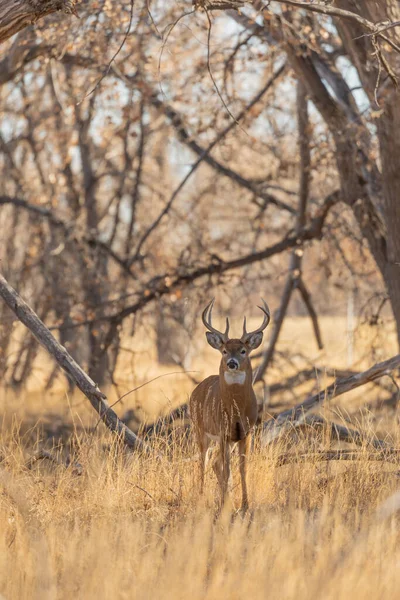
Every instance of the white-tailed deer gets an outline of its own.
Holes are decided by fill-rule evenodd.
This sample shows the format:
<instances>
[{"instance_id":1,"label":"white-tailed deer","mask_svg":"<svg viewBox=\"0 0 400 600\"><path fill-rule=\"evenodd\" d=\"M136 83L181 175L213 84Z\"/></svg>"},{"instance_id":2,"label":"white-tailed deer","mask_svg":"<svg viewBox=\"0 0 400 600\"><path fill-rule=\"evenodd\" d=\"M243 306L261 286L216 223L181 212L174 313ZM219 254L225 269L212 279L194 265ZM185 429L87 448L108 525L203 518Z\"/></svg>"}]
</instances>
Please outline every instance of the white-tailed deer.
<instances>
[{"instance_id":1,"label":"white-tailed deer","mask_svg":"<svg viewBox=\"0 0 400 600\"><path fill-rule=\"evenodd\" d=\"M201 489L203 491L206 455L211 440L217 440L219 444L218 452L213 461L213 468L218 480L221 492L221 505L225 501L230 473L230 446L238 442L242 493L242 511L248 509L248 498L246 480L246 464L251 444L251 432L257 418L257 402L253 387L251 362L249 356L252 351L261 345L264 330L270 321L270 313L267 305L263 299L263 307L259 307L264 314L263 324L253 332L246 332L246 317L244 321L242 338L238 339L229 339L229 320L226 318L226 329L224 334L212 327L212 312L214 301L213 299L202 312L202 321L207 329L206 336L208 343L222 354L219 373L203 380L193 391L190 398L190 412L196 438L200 452L200 477Z\"/></svg>"}]
</instances>

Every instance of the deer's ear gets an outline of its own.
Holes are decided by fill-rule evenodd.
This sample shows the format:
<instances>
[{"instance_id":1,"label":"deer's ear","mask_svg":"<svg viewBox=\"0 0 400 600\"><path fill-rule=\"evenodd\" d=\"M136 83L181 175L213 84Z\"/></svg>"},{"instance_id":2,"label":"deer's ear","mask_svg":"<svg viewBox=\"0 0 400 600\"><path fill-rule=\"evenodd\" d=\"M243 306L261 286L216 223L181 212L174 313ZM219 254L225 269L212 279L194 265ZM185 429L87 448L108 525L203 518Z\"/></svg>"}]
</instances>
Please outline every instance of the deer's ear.
<instances>
[{"instance_id":1,"label":"deer's ear","mask_svg":"<svg viewBox=\"0 0 400 600\"><path fill-rule=\"evenodd\" d=\"M220 350L223 344L223 341L220 336L214 333L210 332L206 332L206 337L209 345L215 349Z\"/></svg>"},{"instance_id":2,"label":"deer's ear","mask_svg":"<svg viewBox=\"0 0 400 600\"><path fill-rule=\"evenodd\" d=\"M263 339L263 335L262 331L257 333L250 333L245 342L246 345L249 349L251 351L257 348L261 345Z\"/></svg>"}]
</instances>

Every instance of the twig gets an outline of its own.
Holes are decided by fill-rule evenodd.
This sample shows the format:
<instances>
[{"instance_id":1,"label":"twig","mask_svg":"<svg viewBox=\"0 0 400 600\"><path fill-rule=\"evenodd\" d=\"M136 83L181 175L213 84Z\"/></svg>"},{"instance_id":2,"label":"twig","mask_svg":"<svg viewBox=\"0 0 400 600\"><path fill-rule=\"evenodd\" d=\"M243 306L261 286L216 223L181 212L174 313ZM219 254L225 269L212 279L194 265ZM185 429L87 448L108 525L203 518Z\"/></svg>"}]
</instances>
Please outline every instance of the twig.
<instances>
[{"instance_id":1,"label":"twig","mask_svg":"<svg viewBox=\"0 0 400 600\"><path fill-rule=\"evenodd\" d=\"M160 52L158 63L158 68L157 70L160 90L163 96L165 96L164 92L162 88L161 79L161 65L163 53L167 43L170 35L178 23L185 17L194 14L195 10L191 10L193 11L186 12L179 16L174 22L169 24L166 28L168 31L166 36L163 40Z\"/></svg>"},{"instance_id":2,"label":"twig","mask_svg":"<svg viewBox=\"0 0 400 600\"><path fill-rule=\"evenodd\" d=\"M211 31L212 27L211 20L208 10L205 10L208 22L207 47L207 69L215 90L223 105L231 119L232 119L247 136L248 134L242 127L239 123L238 119L234 116L223 98L221 93L219 89L214 76L212 72L210 58L211 36Z\"/></svg>"},{"instance_id":3,"label":"twig","mask_svg":"<svg viewBox=\"0 0 400 600\"><path fill-rule=\"evenodd\" d=\"M129 484L138 489L144 493L154 502L156 502L155 498L145 489L138 485L128 481Z\"/></svg>"},{"instance_id":4,"label":"twig","mask_svg":"<svg viewBox=\"0 0 400 600\"><path fill-rule=\"evenodd\" d=\"M133 14L134 4L135 0L130 0L130 13L128 26L121 43L117 50L114 54L109 62L105 71L103 74L93 87L77 104L78 105L80 104L92 94L97 89L108 74L110 70L113 63L121 51L126 41L130 31L133 19Z\"/></svg>"},{"instance_id":5,"label":"twig","mask_svg":"<svg viewBox=\"0 0 400 600\"><path fill-rule=\"evenodd\" d=\"M113 407L124 399L124 398L138 390L153 382L157 380L171 375L183 374L187 373L184 371L180 371L176 372L172 372L164 374L159 375L130 390L117 399L114 403L109 406L107 410L112 410ZM96 430L99 424L103 419L103 415L98 421L95 426L94 431ZM189 371L189 373L195 373L198 371Z\"/></svg>"},{"instance_id":6,"label":"twig","mask_svg":"<svg viewBox=\"0 0 400 600\"><path fill-rule=\"evenodd\" d=\"M61 460L56 456L50 452L43 449L41 449L28 460L25 466L29 469L32 469L33 465L37 462L41 460L48 460L54 464L67 468L72 467L72 471L74 475L82 475L83 471L83 468L81 464L76 462L72 462L69 456L65 462Z\"/></svg>"},{"instance_id":7,"label":"twig","mask_svg":"<svg viewBox=\"0 0 400 600\"><path fill-rule=\"evenodd\" d=\"M173 203L188 181L197 170L202 163L217 144L221 142L236 125L237 121L232 122L224 130L220 132L207 148L202 151L199 157L174 191L166 204L158 216L139 241L132 257L127 262L130 267L137 259L144 244L148 239L151 234L157 227L161 221L169 212ZM242 119L262 98L271 87L276 80L282 75L286 68L285 63L275 72L263 87L250 102L241 112L238 116L238 120ZM153 98L153 104L160 106L161 102Z\"/></svg>"}]
</instances>

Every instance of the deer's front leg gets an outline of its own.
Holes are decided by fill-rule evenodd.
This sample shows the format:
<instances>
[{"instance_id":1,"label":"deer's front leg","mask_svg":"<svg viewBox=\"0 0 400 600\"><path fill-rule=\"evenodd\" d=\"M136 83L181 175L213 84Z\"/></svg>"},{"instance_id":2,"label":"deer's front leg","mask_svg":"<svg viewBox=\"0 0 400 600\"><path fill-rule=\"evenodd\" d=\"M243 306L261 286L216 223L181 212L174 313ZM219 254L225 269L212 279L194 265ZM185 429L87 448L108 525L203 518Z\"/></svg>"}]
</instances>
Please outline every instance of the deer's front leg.
<instances>
[{"instance_id":1,"label":"deer's front leg","mask_svg":"<svg viewBox=\"0 0 400 600\"><path fill-rule=\"evenodd\" d=\"M241 480L242 494L242 506L241 508L243 512L247 511L249 503L248 504L247 482L246 483L247 471L247 462L251 446L252 437L249 432L244 439L239 441L239 463Z\"/></svg>"},{"instance_id":2,"label":"deer's front leg","mask_svg":"<svg viewBox=\"0 0 400 600\"><path fill-rule=\"evenodd\" d=\"M209 441L206 435L201 433L200 430L196 432L197 441L200 453L199 464L200 494L203 494L204 489L205 469L206 458L207 452L209 445Z\"/></svg>"},{"instance_id":3,"label":"deer's front leg","mask_svg":"<svg viewBox=\"0 0 400 600\"><path fill-rule=\"evenodd\" d=\"M221 440L219 445L218 452L213 462L213 468L217 478L219 485L220 489L221 501L221 508L225 501L227 493L230 474L230 453L229 444L226 440Z\"/></svg>"}]
</instances>

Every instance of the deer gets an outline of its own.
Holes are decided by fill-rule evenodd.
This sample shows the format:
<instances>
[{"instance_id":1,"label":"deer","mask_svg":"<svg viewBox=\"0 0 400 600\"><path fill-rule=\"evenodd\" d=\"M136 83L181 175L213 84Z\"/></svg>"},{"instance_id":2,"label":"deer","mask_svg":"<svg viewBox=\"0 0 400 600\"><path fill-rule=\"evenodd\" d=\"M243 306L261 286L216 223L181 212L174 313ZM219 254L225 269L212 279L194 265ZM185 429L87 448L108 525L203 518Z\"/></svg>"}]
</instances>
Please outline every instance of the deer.
<instances>
[{"instance_id":1,"label":"deer","mask_svg":"<svg viewBox=\"0 0 400 600\"><path fill-rule=\"evenodd\" d=\"M250 358L250 353L261 345L264 331L270 322L270 312L267 303L262 299L263 306L258 306L264 314L262 325L251 333L246 331L246 316L244 319L241 339L229 338L229 321L227 317L225 332L220 332L212 326L213 298L202 313L202 321L207 330L206 337L208 344L221 353L219 375L209 376L196 386L190 397L189 405L195 438L200 452L200 492L203 493L207 453L212 440L218 441L218 448L212 464L220 489L220 507L224 505L227 493L230 474L230 460L231 448L238 444L242 497L241 511L246 512L249 505L246 478L247 464L252 442L252 432L258 416L257 400L253 387L253 376Z\"/></svg>"}]
</instances>

